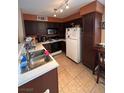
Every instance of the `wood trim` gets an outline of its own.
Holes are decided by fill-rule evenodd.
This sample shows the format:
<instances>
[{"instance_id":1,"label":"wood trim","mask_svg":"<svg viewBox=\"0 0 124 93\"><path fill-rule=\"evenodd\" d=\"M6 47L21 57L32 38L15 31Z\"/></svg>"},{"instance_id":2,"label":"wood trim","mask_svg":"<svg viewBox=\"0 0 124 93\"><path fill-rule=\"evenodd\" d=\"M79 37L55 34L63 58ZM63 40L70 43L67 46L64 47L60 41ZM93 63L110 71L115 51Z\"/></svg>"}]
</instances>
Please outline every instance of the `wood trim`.
<instances>
[{"instance_id":1,"label":"wood trim","mask_svg":"<svg viewBox=\"0 0 124 93\"><path fill-rule=\"evenodd\" d=\"M80 8L80 15L84 15L92 12L98 12L103 14L104 12L104 5L102 5L99 1L95 1L87 5Z\"/></svg>"},{"instance_id":2,"label":"wood trim","mask_svg":"<svg viewBox=\"0 0 124 93\"><path fill-rule=\"evenodd\" d=\"M62 18L49 17L48 18L48 22L63 22L62 19Z\"/></svg>"},{"instance_id":3,"label":"wood trim","mask_svg":"<svg viewBox=\"0 0 124 93\"><path fill-rule=\"evenodd\" d=\"M69 21L80 18L81 16L80 17L80 12L76 12L78 13L75 13L67 17L63 18L58 18L52 17L48 17L48 22L65 22ZM24 14L23 15L24 20L28 20L37 21L37 16L36 15Z\"/></svg>"},{"instance_id":4,"label":"wood trim","mask_svg":"<svg viewBox=\"0 0 124 93\"><path fill-rule=\"evenodd\" d=\"M27 14L23 14L23 19L25 20L29 20L36 21L37 20L37 16L35 15Z\"/></svg>"},{"instance_id":5,"label":"wood trim","mask_svg":"<svg viewBox=\"0 0 124 93\"><path fill-rule=\"evenodd\" d=\"M80 12L76 12L78 13L75 13L67 17L63 18L63 22L71 21L72 20L77 19L81 17Z\"/></svg>"},{"instance_id":6,"label":"wood trim","mask_svg":"<svg viewBox=\"0 0 124 93\"><path fill-rule=\"evenodd\" d=\"M95 11L96 7L96 2L93 2L89 4L80 8L80 15L82 15L90 13Z\"/></svg>"},{"instance_id":7,"label":"wood trim","mask_svg":"<svg viewBox=\"0 0 124 93\"><path fill-rule=\"evenodd\" d=\"M37 15L25 14L23 14L23 18L24 20L28 20L37 21ZM49 17L48 18L48 22L62 22L62 18Z\"/></svg>"},{"instance_id":8,"label":"wood trim","mask_svg":"<svg viewBox=\"0 0 124 93\"><path fill-rule=\"evenodd\" d=\"M105 10L105 6L103 5L98 1L96 3L96 12L100 12L98 13L104 14Z\"/></svg>"}]
</instances>

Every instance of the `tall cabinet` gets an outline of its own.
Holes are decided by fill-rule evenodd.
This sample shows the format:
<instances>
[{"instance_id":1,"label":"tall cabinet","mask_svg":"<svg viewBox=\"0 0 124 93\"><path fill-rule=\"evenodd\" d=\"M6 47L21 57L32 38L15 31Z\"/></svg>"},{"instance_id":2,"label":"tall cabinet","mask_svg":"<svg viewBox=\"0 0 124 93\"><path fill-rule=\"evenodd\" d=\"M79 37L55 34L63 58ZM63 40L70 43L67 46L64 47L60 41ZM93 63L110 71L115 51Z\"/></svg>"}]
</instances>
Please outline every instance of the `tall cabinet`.
<instances>
[{"instance_id":1,"label":"tall cabinet","mask_svg":"<svg viewBox=\"0 0 124 93\"><path fill-rule=\"evenodd\" d=\"M101 39L101 30L100 25L102 18L102 14L95 12L93 12L82 16L83 33L81 34L83 34L82 37L82 60L83 64L90 68L91 69L95 68L94 67L95 62L93 61L95 61L94 54L94 49L93 51L94 46L98 43L100 43Z\"/></svg>"}]
</instances>

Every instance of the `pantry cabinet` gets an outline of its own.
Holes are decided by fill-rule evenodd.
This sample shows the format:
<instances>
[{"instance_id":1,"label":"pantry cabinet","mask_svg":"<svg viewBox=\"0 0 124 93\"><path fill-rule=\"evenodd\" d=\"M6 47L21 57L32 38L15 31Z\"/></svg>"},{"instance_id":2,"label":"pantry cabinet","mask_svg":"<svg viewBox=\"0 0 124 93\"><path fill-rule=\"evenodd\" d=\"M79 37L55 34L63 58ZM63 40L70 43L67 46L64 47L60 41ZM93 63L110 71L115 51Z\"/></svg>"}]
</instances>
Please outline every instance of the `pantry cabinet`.
<instances>
[{"instance_id":1,"label":"pantry cabinet","mask_svg":"<svg viewBox=\"0 0 124 93\"><path fill-rule=\"evenodd\" d=\"M93 69L94 65L95 61L94 63L95 59L94 54L94 50L93 50L95 45L99 43L100 43L101 39L101 29L100 25L102 18L102 14L95 12L91 13L90 13L82 16L82 26L83 24L82 28L83 26L82 41L82 63L91 69Z\"/></svg>"}]
</instances>

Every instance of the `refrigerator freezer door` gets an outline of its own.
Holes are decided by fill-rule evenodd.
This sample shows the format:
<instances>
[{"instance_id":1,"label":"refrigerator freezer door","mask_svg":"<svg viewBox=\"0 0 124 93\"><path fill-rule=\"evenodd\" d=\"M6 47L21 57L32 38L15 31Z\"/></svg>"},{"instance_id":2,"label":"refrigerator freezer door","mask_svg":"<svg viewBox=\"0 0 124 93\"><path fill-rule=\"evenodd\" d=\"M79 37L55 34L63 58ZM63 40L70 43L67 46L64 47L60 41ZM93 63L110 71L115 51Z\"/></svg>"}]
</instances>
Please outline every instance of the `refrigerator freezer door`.
<instances>
[{"instance_id":1,"label":"refrigerator freezer door","mask_svg":"<svg viewBox=\"0 0 124 93\"><path fill-rule=\"evenodd\" d=\"M77 36L78 32L73 29L71 32L70 37L70 39L77 39L78 37Z\"/></svg>"},{"instance_id":2,"label":"refrigerator freezer door","mask_svg":"<svg viewBox=\"0 0 124 93\"><path fill-rule=\"evenodd\" d=\"M77 62L78 58L78 53L77 44L77 40L71 39L66 39L66 56L70 58L76 62L79 63Z\"/></svg>"},{"instance_id":3,"label":"refrigerator freezer door","mask_svg":"<svg viewBox=\"0 0 124 93\"><path fill-rule=\"evenodd\" d=\"M66 31L66 38L69 39L75 39L75 41L78 37L78 33L77 30L73 29L75 28L71 28L67 30Z\"/></svg>"}]
</instances>

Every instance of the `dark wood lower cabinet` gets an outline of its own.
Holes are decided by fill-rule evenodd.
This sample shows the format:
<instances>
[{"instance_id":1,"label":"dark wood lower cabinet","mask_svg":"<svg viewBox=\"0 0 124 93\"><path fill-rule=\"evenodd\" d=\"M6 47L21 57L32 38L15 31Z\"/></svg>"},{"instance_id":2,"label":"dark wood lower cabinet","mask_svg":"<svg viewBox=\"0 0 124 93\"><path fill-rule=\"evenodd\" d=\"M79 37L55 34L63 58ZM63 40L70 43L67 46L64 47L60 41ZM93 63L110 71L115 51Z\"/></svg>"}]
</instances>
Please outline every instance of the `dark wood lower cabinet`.
<instances>
[{"instance_id":1,"label":"dark wood lower cabinet","mask_svg":"<svg viewBox=\"0 0 124 93\"><path fill-rule=\"evenodd\" d=\"M42 45L51 53L58 52L56 51L62 50L62 52L66 53L66 45L64 41L61 41L52 43L44 44Z\"/></svg>"},{"instance_id":2,"label":"dark wood lower cabinet","mask_svg":"<svg viewBox=\"0 0 124 93\"><path fill-rule=\"evenodd\" d=\"M61 47L62 53L63 51L66 55L66 45L65 41L61 41Z\"/></svg>"},{"instance_id":3,"label":"dark wood lower cabinet","mask_svg":"<svg viewBox=\"0 0 124 93\"><path fill-rule=\"evenodd\" d=\"M51 46L51 44L49 43L47 44L43 44L43 45L47 51L48 50L51 54L52 53Z\"/></svg>"},{"instance_id":4,"label":"dark wood lower cabinet","mask_svg":"<svg viewBox=\"0 0 124 93\"><path fill-rule=\"evenodd\" d=\"M50 93L58 93L58 79L57 68L53 70L35 79L23 85L18 88L18 93L44 93L48 88L50 91Z\"/></svg>"},{"instance_id":5,"label":"dark wood lower cabinet","mask_svg":"<svg viewBox=\"0 0 124 93\"><path fill-rule=\"evenodd\" d=\"M59 51L60 49L61 51L61 42L53 42L55 43L51 43L51 49L52 53L55 52Z\"/></svg>"}]
</instances>

